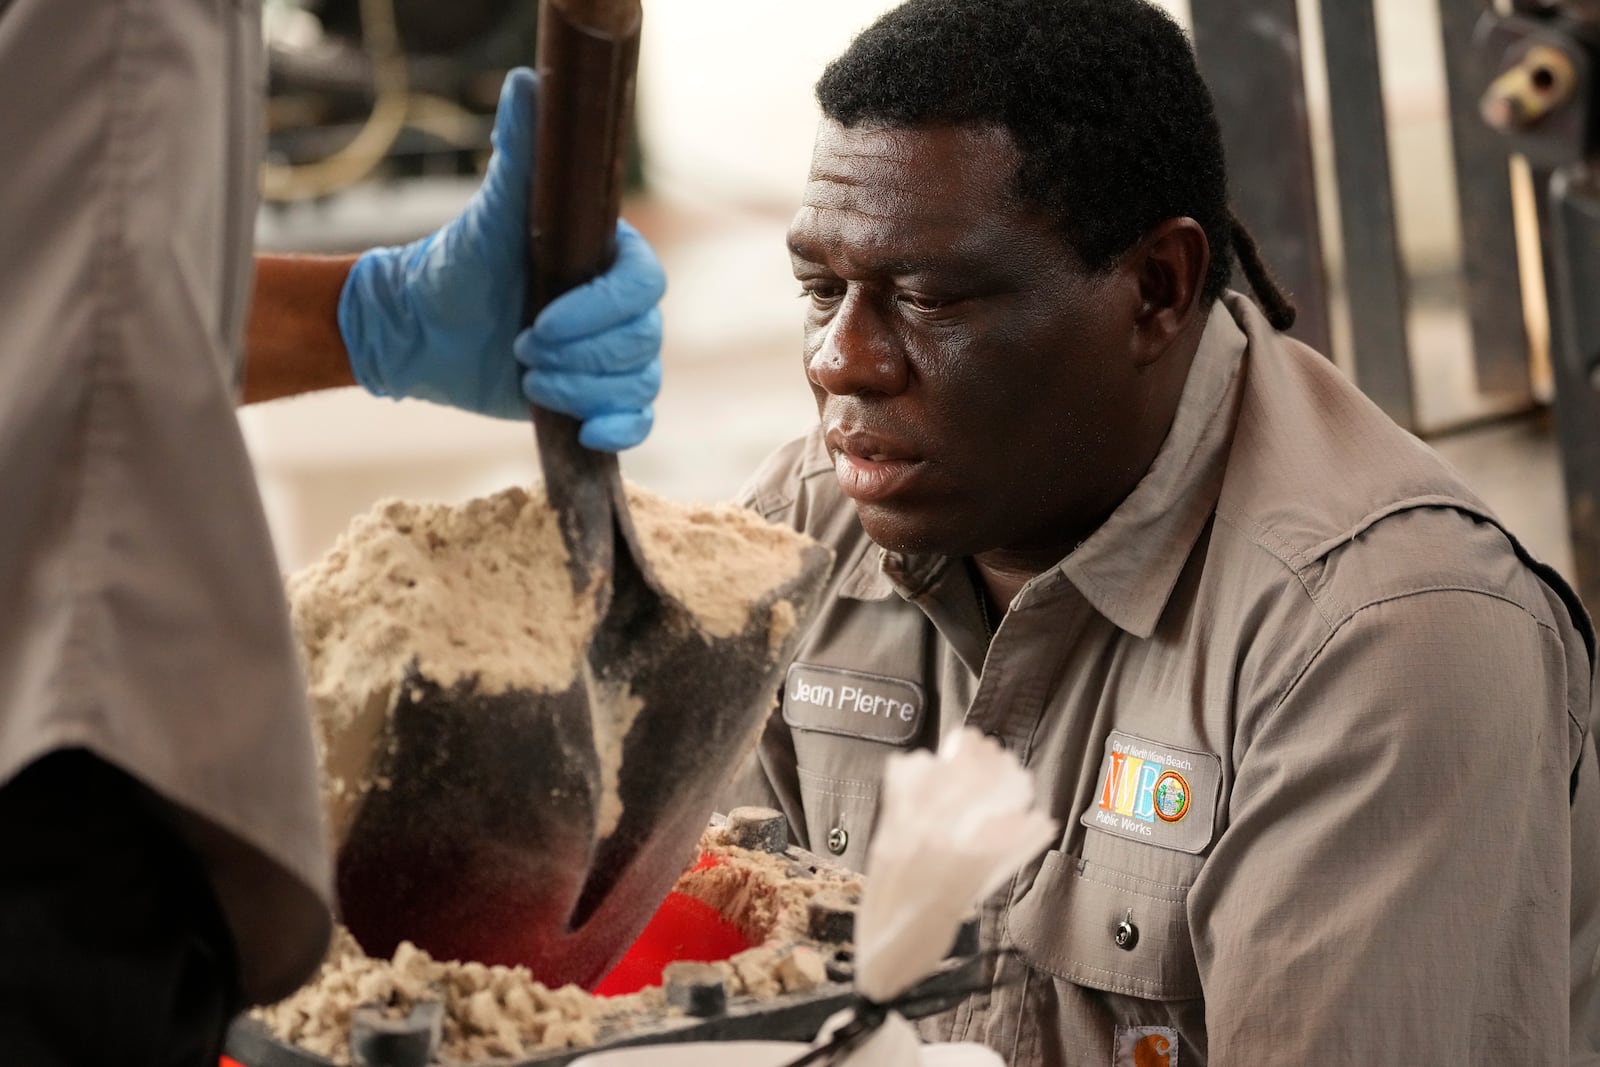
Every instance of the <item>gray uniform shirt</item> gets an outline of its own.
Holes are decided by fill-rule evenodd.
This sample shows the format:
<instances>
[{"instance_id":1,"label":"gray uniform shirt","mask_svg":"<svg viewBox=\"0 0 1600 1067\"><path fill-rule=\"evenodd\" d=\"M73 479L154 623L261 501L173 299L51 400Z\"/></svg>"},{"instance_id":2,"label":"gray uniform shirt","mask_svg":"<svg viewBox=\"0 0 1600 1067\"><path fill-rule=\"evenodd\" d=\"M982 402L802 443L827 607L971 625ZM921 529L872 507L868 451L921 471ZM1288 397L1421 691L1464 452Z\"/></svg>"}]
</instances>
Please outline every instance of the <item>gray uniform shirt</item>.
<instances>
[{"instance_id":1,"label":"gray uniform shirt","mask_svg":"<svg viewBox=\"0 0 1600 1067\"><path fill-rule=\"evenodd\" d=\"M286 994L318 963L330 929L328 860L316 795L313 751L278 571L233 408L242 330L249 290L263 79L257 0L0 0L0 413L0 783L54 748L83 745L169 797L207 866L239 946L245 995L257 1001Z\"/></svg>"},{"instance_id":2,"label":"gray uniform shirt","mask_svg":"<svg viewBox=\"0 0 1600 1067\"><path fill-rule=\"evenodd\" d=\"M748 504L833 546L839 561L827 601L800 648L776 713L728 801L770 803L785 811L801 844L860 866L872 831L884 757L969 724L998 740L1033 771L1043 802L1064 827L1060 839L981 909L983 940L1016 948L991 969L992 986L924 1027L931 1038L985 1041L1018 1067L1296 1064L1545 1065L1598 1063L1594 981L1600 926L1600 794L1588 721L1592 670L1589 623L1565 584L1529 557L1438 457L1387 419L1320 356L1274 332L1250 302L1232 293L1213 309L1168 440L1134 492L1087 542L1021 590L989 643L969 572L958 560L886 554L865 536L816 433L771 458L745 494Z\"/></svg>"}]
</instances>

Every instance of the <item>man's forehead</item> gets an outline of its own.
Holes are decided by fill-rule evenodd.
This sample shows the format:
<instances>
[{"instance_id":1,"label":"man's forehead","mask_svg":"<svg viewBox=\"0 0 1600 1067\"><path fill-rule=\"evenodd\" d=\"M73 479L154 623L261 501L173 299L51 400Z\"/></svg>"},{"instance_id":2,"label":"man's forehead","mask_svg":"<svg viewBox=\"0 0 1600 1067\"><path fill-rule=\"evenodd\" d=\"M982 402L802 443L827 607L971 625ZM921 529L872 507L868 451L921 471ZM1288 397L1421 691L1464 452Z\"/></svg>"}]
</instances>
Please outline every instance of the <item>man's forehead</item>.
<instances>
[{"instance_id":1,"label":"man's forehead","mask_svg":"<svg viewBox=\"0 0 1600 1067\"><path fill-rule=\"evenodd\" d=\"M791 243L848 226L861 242L934 244L970 227L976 215L989 213L1010 215L1021 209L1014 196L1014 178L1019 157L1006 129L984 125L909 127L871 126L846 127L825 120L819 130L801 209L791 228Z\"/></svg>"},{"instance_id":2,"label":"man's forehead","mask_svg":"<svg viewBox=\"0 0 1600 1067\"><path fill-rule=\"evenodd\" d=\"M847 126L824 118L818 125L813 148L812 173L816 174L819 166L857 159L879 159L904 165L915 162L925 150L930 131L924 128L873 124Z\"/></svg>"},{"instance_id":3,"label":"man's forehead","mask_svg":"<svg viewBox=\"0 0 1600 1067\"><path fill-rule=\"evenodd\" d=\"M991 124L868 125L845 126L825 118L818 127L808 181L807 197L848 197L850 189L864 189L889 195L918 193L926 195L946 188L1010 194L1021 158L1008 129Z\"/></svg>"}]
</instances>

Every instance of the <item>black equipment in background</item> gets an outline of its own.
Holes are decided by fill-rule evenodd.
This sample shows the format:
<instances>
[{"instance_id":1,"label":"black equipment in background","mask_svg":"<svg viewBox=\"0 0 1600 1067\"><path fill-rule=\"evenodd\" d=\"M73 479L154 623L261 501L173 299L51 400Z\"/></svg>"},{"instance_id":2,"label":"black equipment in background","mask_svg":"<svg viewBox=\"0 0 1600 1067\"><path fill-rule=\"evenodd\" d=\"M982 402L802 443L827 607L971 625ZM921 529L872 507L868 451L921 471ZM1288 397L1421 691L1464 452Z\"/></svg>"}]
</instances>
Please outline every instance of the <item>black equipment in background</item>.
<instances>
[{"instance_id":1,"label":"black equipment in background","mask_svg":"<svg viewBox=\"0 0 1600 1067\"><path fill-rule=\"evenodd\" d=\"M264 23L268 63L267 158L262 189L269 203L323 199L368 178L405 177L423 173L474 173L489 149L489 136L500 85L509 67L530 63L534 54L537 5L502 0L266 0Z\"/></svg>"}]
</instances>

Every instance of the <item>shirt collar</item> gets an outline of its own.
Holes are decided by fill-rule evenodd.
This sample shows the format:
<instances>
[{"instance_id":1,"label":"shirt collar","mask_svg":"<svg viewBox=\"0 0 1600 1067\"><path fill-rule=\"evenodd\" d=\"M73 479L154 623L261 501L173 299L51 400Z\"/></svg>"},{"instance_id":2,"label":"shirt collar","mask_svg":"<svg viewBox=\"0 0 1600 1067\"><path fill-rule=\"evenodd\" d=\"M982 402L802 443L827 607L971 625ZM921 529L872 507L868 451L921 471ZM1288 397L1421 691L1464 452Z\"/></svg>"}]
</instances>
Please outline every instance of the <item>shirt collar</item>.
<instances>
[{"instance_id":1,"label":"shirt collar","mask_svg":"<svg viewBox=\"0 0 1600 1067\"><path fill-rule=\"evenodd\" d=\"M897 591L904 597L913 599L927 590L944 572L950 562L946 557L907 555L890 552L863 537L863 550L857 554L840 586L840 595L848 598L868 601L885 599Z\"/></svg>"},{"instance_id":2,"label":"shirt collar","mask_svg":"<svg viewBox=\"0 0 1600 1067\"><path fill-rule=\"evenodd\" d=\"M1213 513L1219 496L1234 425L1233 411L1246 337L1223 302L1214 304L1195 356L1171 428L1149 470L1111 516L1058 567L1094 607L1122 630L1147 639L1153 632L1195 544Z\"/></svg>"},{"instance_id":3,"label":"shirt collar","mask_svg":"<svg viewBox=\"0 0 1600 1067\"><path fill-rule=\"evenodd\" d=\"M1152 634L1193 547L1216 507L1233 427L1232 409L1246 338L1224 303L1215 302L1191 366L1172 425L1150 469L1103 525L1056 566L1094 608L1120 628L1143 639ZM944 557L890 553L866 539L840 585L840 594L851 599L882 600L896 592L913 600L937 581L951 562Z\"/></svg>"}]
</instances>

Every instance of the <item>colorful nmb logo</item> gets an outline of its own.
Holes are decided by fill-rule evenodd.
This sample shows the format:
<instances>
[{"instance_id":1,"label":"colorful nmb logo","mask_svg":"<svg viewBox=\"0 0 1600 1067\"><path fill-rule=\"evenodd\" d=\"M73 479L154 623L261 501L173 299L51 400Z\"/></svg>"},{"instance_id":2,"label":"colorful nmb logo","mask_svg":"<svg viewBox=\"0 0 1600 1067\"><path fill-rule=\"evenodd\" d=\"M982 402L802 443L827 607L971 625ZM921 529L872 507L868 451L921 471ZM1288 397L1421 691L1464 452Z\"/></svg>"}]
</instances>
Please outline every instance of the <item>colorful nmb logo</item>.
<instances>
[{"instance_id":1,"label":"colorful nmb logo","mask_svg":"<svg viewBox=\"0 0 1600 1067\"><path fill-rule=\"evenodd\" d=\"M1190 791L1186 779L1177 771L1165 768L1162 764L1117 752L1108 753L1109 762L1099 803L1101 809L1153 823L1158 819L1168 823L1178 822L1187 814L1190 804Z\"/></svg>"}]
</instances>

